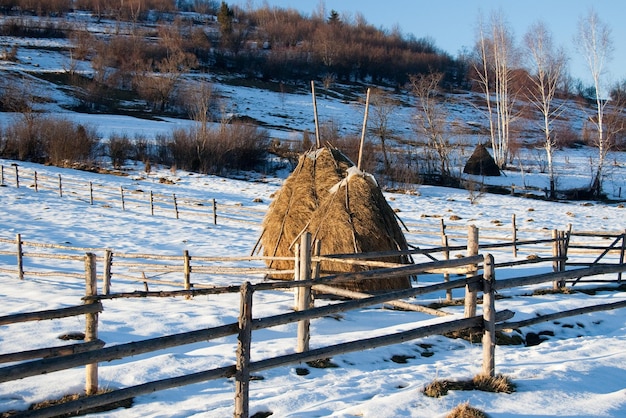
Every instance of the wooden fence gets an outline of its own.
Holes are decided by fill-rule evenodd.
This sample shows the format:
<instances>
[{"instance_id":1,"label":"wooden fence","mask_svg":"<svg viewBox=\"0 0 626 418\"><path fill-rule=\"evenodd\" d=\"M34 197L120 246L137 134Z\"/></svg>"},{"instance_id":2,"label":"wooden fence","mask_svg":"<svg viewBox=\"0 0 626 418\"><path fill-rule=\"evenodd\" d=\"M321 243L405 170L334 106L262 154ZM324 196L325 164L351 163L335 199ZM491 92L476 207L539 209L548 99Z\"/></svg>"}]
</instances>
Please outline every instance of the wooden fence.
<instances>
[{"instance_id":1,"label":"wooden fence","mask_svg":"<svg viewBox=\"0 0 626 418\"><path fill-rule=\"evenodd\" d=\"M234 416L248 417L248 392L251 374L275 367L388 345L431 335L470 328L483 330L483 373L494 376L495 370L495 331L501 329L517 328L540 322L595 311L626 307L626 302L590 306L516 322L502 322L512 318L513 313L506 311L497 313L495 295L497 290L544 283L560 283L603 274L622 273L626 268L624 263L598 264L566 271L561 270L537 275L495 280L497 265L492 255L469 255L465 257L407 265L383 267L358 273L348 273L319 277L317 265L328 257L312 256L310 236L304 235L294 259L296 281L264 281L254 284L246 281L239 286L228 286L161 292L139 292L119 294L97 294L95 272L96 256L91 253L84 254L84 274L86 282L84 305L60 310L0 317L0 324L52 317L82 314L90 316L86 326L86 344L80 348L50 348L44 353L53 353L56 349L69 354L21 363L0 368L0 383L85 365L87 376L86 392L91 394L97 391L97 363L237 334L236 364L199 371L195 373L146 383L91 396L45 409L25 412L22 416L41 417L83 410L174 387L227 377L235 377ZM214 327L100 348L97 336L97 315L102 309L102 301L120 298L160 296L192 296L202 294L218 294L240 292L240 312L238 322ZM405 331L372 338L362 339L309 349L308 321L327 315L387 303L455 288L465 288L466 308L464 318L451 320L435 325L421 326ZM325 292L344 281L373 279L430 273L443 274L466 274L463 278L377 295L362 295L357 299L315 307L307 296L313 291ZM298 321L298 332L295 353L253 361L250 356L253 331ZM270 291L279 289L298 289L298 311L253 319L252 295L256 292ZM10 353L4 358L35 358L43 355L44 351L36 353ZM483 292L482 315L475 316L477 292ZM467 253L475 243L468 243Z\"/></svg>"},{"instance_id":2,"label":"wooden fence","mask_svg":"<svg viewBox=\"0 0 626 418\"><path fill-rule=\"evenodd\" d=\"M217 224L218 220L258 224L262 219L265 213L265 208L220 203L213 199L199 199L189 196L178 196L174 193L170 194L156 193L151 190L145 190L140 187L121 186L115 187L109 185L91 182L82 182L72 178L63 178L60 174L56 176L44 175L32 170L23 169L16 164L9 170L0 164L0 186L13 186L17 188L28 187L37 192L42 191L52 191L60 197L72 198L85 202L86 204L117 208L123 211L131 211L178 218L201 218Z\"/></svg>"}]
</instances>

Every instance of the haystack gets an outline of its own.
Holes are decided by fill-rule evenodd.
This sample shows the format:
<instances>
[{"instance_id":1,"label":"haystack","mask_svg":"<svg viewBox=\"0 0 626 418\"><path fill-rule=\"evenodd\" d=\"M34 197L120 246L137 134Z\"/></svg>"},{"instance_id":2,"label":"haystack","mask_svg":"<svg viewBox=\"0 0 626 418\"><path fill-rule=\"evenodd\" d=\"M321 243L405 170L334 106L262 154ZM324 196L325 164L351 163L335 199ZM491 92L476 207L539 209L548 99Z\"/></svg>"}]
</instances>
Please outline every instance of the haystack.
<instances>
[{"instance_id":1,"label":"haystack","mask_svg":"<svg viewBox=\"0 0 626 418\"><path fill-rule=\"evenodd\" d=\"M351 161L335 148L324 147L304 154L300 159L297 167L287 179L270 206L263 223L263 232L260 239L263 255L293 257L295 245L303 232L310 231L314 239L322 241L322 254L338 254L406 250L408 246L392 209L388 204L372 176L358 170ZM410 278L371 280L343 284L339 287L362 292L403 289L410 287ZM337 263L323 262L320 268L324 274L363 271L366 267ZM274 261L268 263L269 267L280 269L293 269L293 261ZM379 261L410 263L410 257L387 257ZM292 277L273 277L288 279Z\"/></svg>"},{"instance_id":2,"label":"haystack","mask_svg":"<svg viewBox=\"0 0 626 418\"><path fill-rule=\"evenodd\" d=\"M476 147L466 164L463 171L464 173L473 175L490 176L501 176L500 170L492 156L486 148L484 144L480 143Z\"/></svg>"},{"instance_id":3,"label":"haystack","mask_svg":"<svg viewBox=\"0 0 626 418\"><path fill-rule=\"evenodd\" d=\"M408 246L393 209L389 206L375 180L371 175L362 172L355 167L350 167L346 178L334 186L326 199L312 216L311 221L307 229L312 235L313 240L319 239L322 243L322 254L338 254L363 253L407 250ZM368 293L393 290L405 289L411 286L409 277L402 277L359 280L341 284L337 287L355 291ZM367 267L342 263L322 262L320 267L322 272L332 273L365 271ZM368 260L407 264L412 263L408 256L394 256Z\"/></svg>"},{"instance_id":4,"label":"haystack","mask_svg":"<svg viewBox=\"0 0 626 418\"><path fill-rule=\"evenodd\" d=\"M285 181L272 202L263 222L263 232L260 240L264 256L293 256L293 246L310 221L312 215L326 198L331 188L345 177L347 169L354 165L348 158L336 149L326 147L304 153L299 159L297 167ZM267 266L278 269L293 269L293 263L289 261L274 260Z\"/></svg>"}]
</instances>

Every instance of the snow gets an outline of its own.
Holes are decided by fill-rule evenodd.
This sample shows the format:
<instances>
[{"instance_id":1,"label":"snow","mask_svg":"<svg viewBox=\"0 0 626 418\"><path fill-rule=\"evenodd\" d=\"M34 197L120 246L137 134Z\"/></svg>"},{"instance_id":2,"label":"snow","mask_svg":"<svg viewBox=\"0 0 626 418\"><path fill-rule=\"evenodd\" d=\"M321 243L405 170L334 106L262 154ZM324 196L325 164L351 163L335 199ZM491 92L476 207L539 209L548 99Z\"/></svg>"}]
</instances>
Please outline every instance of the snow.
<instances>
[{"instance_id":1,"label":"snow","mask_svg":"<svg viewBox=\"0 0 626 418\"><path fill-rule=\"evenodd\" d=\"M537 346L497 346L495 371L509 376L518 388L513 394L454 391L439 399L427 398L420 390L435 379L469 379L481 371L482 345L438 336L432 336L391 346L333 357L338 368L316 369L303 364L276 368L259 373L264 379L251 382L250 398L251 413L269 411L279 417L442 417L460 403L467 402L494 417L550 416L619 417L626 413L626 389L623 382L626 365L626 321L620 310L579 316L524 328L522 332L554 331L554 335ZM265 210L282 181L276 178L256 183L154 168L150 176L131 166L129 177L102 175L18 162L21 171L36 170L41 177L62 175L69 188L61 199L55 190L30 188L27 181L18 189L8 183L12 161L0 160L5 169L6 187L0 187L2 203L1 238L13 239L18 232L25 241L93 248L111 248L118 252L180 255L184 249L197 256L249 256L260 232L260 224L222 221L215 225L211 221L160 214L153 216L141 208L122 211L117 202L93 204L70 193L69 184L92 181L112 187L136 188L252 207ZM576 230L623 231L623 209L614 204L558 203L487 194L471 205L467 191L423 186L414 194L387 193L386 198L408 225L423 222L422 214L446 216L457 215L459 227L474 224L488 229L496 218L506 222L515 212L522 228L564 229L571 222ZM235 322L238 315L239 295L105 301L99 329L99 337L111 345ZM236 339L230 337L99 364L100 387L120 388L235 363ZM133 408L94 414L105 417L225 417L233 413L234 380L222 379L136 397ZM311 321L312 348L442 321L425 314L387 310L378 306ZM12 274L0 273L1 315L76 305L84 293L83 281L50 277L27 277L21 282ZM34 402L84 390L83 367L0 384L0 410L21 409ZM608 291L589 294L523 296L519 289L510 291L512 298L497 301L497 308L516 311L515 320L576 307L626 300L624 292ZM2 353L59 344L58 334L84 329L82 318L7 325L0 329ZM294 351L296 328L294 324L253 332L252 361ZM294 302L290 292L261 292L254 300L254 318L289 312ZM548 271L549 266L498 270L497 278ZM140 290L139 285L113 278L113 291ZM503 251L493 251L496 261L513 258ZM395 354L409 357L405 365L390 360ZM13 257L0 256L3 265L14 266ZM295 373L296 366L311 371L304 377ZM161 176L175 180L175 185L160 184ZM460 317L462 307L444 308ZM423 276L420 282L441 280L435 276ZM151 285L151 290L170 289L166 286ZM408 234L409 239L419 243L419 235ZM210 275L197 280L212 283ZM245 279L230 278L237 284Z\"/></svg>"},{"instance_id":2,"label":"snow","mask_svg":"<svg viewBox=\"0 0 626 418\"><path fill-rule=\"evenodd\" d=\"M432 336L391 346L333 357L339 368L317 369L301 364L266 370L250 387L250 413L271 411L275 417L443 417L459 403L468 402L494 418L567 416L574 417L626 417L626 320L621 309L584 315L523 328L523 332L551 331L555 334L537 346L497 346L495 371L509 376L518 388L513 394L494 394L477 391L452 391L442 398L428 398L420 391L435 379L469 379L481 371L482 345L440 336ZM232 222L221 218L216 226L209 217L175 217L132 207L123 212L116 202L90 204L85 198L68 190L61 199L56 190L41 188L37 193L27 181L18 190L13 186L0 187L0 238L13 240L18 232L24 241L100 249L110 248L119 253L180 255L187 249L192 256L248 256L261 233L260 222ZM572 227L576 231L624 232L624 207L618 203L554 202L482 193L472 203L469 191L417 185L411 193L385 193L390 204L409 227L430 220L436 228L440 219L461 231L474 224L484 231L509 229L511 216L515 214L520 230L530 234ZM195 298L129 299L105 301L99 324L99 338L111 345L236 322L238 317L239 295L195 296ZM266 210L283 179L261 178L252 182L195 174L155 167L148 176L139 166L128 166L130 176L103 175L0 159L8 179L10 166L16 162L21 170L51 177L61 175L67 184L98 184L113 188L152 190L159 193ZM236 339L230 337L99 364L101 388L120 388L235 363ZM132 408L94 414L101 417L225 417L233 414L234 380L221 379L137 397ZM270 126L273 139L298 140L303 130L314 131L311 99L304 89L300 94L283 94L242 87L220 86L220 94L230 100L233 113L250 116ZM388 310L378 306L311 321L312 348L442 321L426 314ZM21 282L14 274L0 273L0 315L77 305L84 294L83 280L54 277L27 277ZM46 112L96 127L103 139L115 133L152 137L191 125L187 120L169 118L142 120L126 116L76 114L60 107L73 100L50 83L39 82L35 88L55 101L44 105ZM0 384L0 411L25 408L32 403L84 391L84 367ZM495 306L516 312L514 320L583 306L626 300L623 291L602 291L595 294L524 296L528 289L505 290ZM82 317L60 320L0 326L1 353L58 345L58 334L85 329ZM0 63L4 71L60 71L70 60L58 49L64 41L53 41L47 46L19 44L19 63ZM594 149L559 150L555 157L560 187L580 187L590 184L589 156L594 157ZM296 324L254 332L252 361L295 351ZM360 134L364 106L353 101L319 97L317 101L321 120L341 120L342 133ZM539 195L548 183L538 166L536 150L522 154L505 177L487 179L492 184L536 187ZM275 291L255 294L254 318L292 311L294 297L290 292ZM609 197L621 198L626 176L626 158L623 153L610 154L605 189ZM497 279L549 271L551 266L528 266L498 270ZM399 107L393 125L397 133L410 130L411 107ZM480 112L460 105L451 118L468 125L480 119ZM112 292L141 290L141 284L114 278ZM223 284L226 279L238 284L248 279L203 275L201 282ZM493 250L496 262L513 259L510 250ZM13 256L0 255L0 267L14 268ZM414 245L424 245L424 237L412 232L406 236ZM20 114L0 114L2 126ZM405 365L390 360L395 354L409 357ZM436 276L420 276L420 284L442 279ZM461 317L463 307L448 307L446 311ZM64 271L76 268L60 260L56 268ZM445 295L430 295L419 303L434 302ZM300 377L295 368L306 367L310 373ZM160 178L172 179L174 184L160 184ZM0 38L0 44L8 45L13 40ZM171 289L151 284L151 290Z\"/></svg>"}]
</instances>

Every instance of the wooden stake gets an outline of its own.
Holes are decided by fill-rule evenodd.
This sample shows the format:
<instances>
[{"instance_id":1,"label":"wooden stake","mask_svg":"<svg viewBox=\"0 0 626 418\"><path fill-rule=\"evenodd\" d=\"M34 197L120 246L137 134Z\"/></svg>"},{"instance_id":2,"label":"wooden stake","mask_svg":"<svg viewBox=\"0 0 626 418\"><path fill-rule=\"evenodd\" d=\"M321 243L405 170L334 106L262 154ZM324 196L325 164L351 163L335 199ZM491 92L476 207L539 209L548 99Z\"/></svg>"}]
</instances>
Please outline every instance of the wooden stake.
<instances>
[{"instance_id":1,"label":"wooden stake","mask_svg":"<svg viewBox=\"0 0 626 418\"><path fill-rule=\"evenodd\" d=\"M85 262L86 296L92 296L97 295L96 255L88 252L85 256ZM98 392L98 363L86 364L86 381L85 394L92 395ZM98 337L98 312L94 313L87 313L85 316L85 342L97 341ZM91 304L95 301L86 300L84 304Z\"/></svg>"},{"instance_id":2,"label":"wooden stake","mask_svg":"<svg viewBox=\"0 0 626 418\"><path fill-rule=\"evenodd\" d=\"M311 278L312 265L311 264L311 234L307 232L302 235L300 246L299 280L308 282ZM310 319L305 319L298 322L297 335L297 343L296 352L304 352L309 350L310 330ZM311 302L311 286L305 286L303 287L298 287L298 292L297 311L303 311L310 308Z\"/></svg>"},{"instance_id":3,"label":"wooden stake","mask_svg":"<svg viewBox=\"0 0 626 418\"><path fill-rule=\"evenodd\" d=\"M514 213L512 216L512 236L513 252L513 256L517 258L517 235L516 220L516 216Z\"/></svg>"},{"instance_id":4,"label":"wooden stake","mask_svg":"<svg viewBox=\"0 0 626 418\"><path fill-rule=\"evenodd\" d=\"M153 193L152 189L151 191L150 189L150 208L151 214L153 217L154 213L153 194Z\"/></svg>"},{"instance_id":5,"label":"wooden stake","mask_svg":"<svg viewBox=\"0 0 626 418\"><path fill-rule=\"evenodd\" d=\"M173 194L173 200L175 212L176 219L179 219L179 214L177 204L176 196L177 195Z\"/></svg>"},{"instance_id":6,"label":"wooden stake","mask_svg":"<svg viewBox=\"0 0 626 418\"><path fill-rule=\"evenodd\" d=\"M364 144L365 137L366 133L368 116L369 106L370 92L370 88L367 88L366 101L364 117L360 142L358 159L357 168L361 171L362 164L362 160Z\"/></svg>"},{"instance_id":7,"label":"wooden stake","mask_svg":"<svg viewBox=\"0 0 626 418\"><path fill-rule=\"evenodd\" d=\"M34 171L34 187L36 192L38 192L38 180L37 173L38 172Z\"/></svg>"},{"instance_id":8,"label":"wooden stake","mask_svg":"<svg viewBox=\"0 0 626 418\"><path fill-rule=\"evenodd\" d=\"M120 186L120 190L121 202L122 210L125 211L125 207L124 194L123 188L124 187Z\"/></svg>"},{"instance_id":9,"label":"wooden stake","mask_svg":"<svg viewBox=\"0 0 626 418\"><path fill-rule=\"evenodd\" d=\"M93 205L93 185L91 181L89 183L90 199L90 205Z\"/></svg>"},{"instance_id":10,"label":"wooden stake","mask_svg":"<svg viewBox=\"0 0 626 418\"><path fill-rule=\"evenodd\" d=\"M216 199L214 198L212 199L213 217L213 224L216 225L217 225L217 212Z\"/></svg>"},{"instance_id":11,"label":"wooden stake","mask_svg":"<svg viewBox=\"0 0 626 418\"><path fill-rule=\"evenodd\" d=\"M493 284L495 279L494 260L492 254L487 254L484 261L483 286L483 317L484 331L482 343L483 343L483 374L493 377L495 376L495 351L496 343L495 324L496 320L495 299L495 290Z\"/></svg>"},{"instance_id":12,"label":"wooden stake","mask_svg":"<svg viewBox=\"0 0 626 418\"><path fill-rule=\"evenodd\" d=\"M465 299L464 318L470 318L476 316L477 293L475 290L471 290L470 286L466 285L465 290ZM478 255L479 243L479 235L478 228L474 225L469 225L468 230L467 253L467 257ZM467 275L469 278L475 274L475 270Z\"/></svg>"},{"instance_id":13,"label":"wooden stake","mask_svg":"<svg viewBox=\"0 0 626 418\"><path fill-rule=\"evenodd\" d=\"M188 250L184 250L183 256L184 266L184 289L186 290L190 290L191 288L190 275L191 273L190 258ZM186 299L191 299L191 297L187 296Z\"/></svg>"},{"instance_id":14,"label":"wooden stake","mask_svg":"<svg viewBox=\"0 0 626 418\"><path fill-rule=\"evenodd\" d=\"M23 254L22 247L21 234L16 234L16 245L17 249L16 252L17 258L18 276L20 280L24 280L23 259Z\"/></svg>"},{"instance_id":15,"label":"wooden stake","mask_svg":"<svg viewBox=\"0 0 626 418\"><path fill-rule=\"evenodd\" d=\"M311 83L311 87L313 104L314 115L315 127L316 145L317 149L321 148L321 143L319 131L318 113L317 110L316 98L314 82L312 79Z\"/></svg>"},{"instance_id":16,"label":"wooden stake","mask_svg":"<svg viewBox=\"0 0 626 418\"><path fill-rule=\"evenodd\" d=\"M62 178L60 173L58 176L58 181L59 197L61 197L63 196L62 187Z\"/></svg>"},{"instance_id":17,"label":"wooden stake","mask_svg":"<svg viewBox=\"0 0 626 418\"><path fill-rule=\"evenodd\" d=\"M234 418L248 418L249 414L249 406L250 356L252 329L252 312L253 290L252 286L249 282L245 282L241 287L241 296L239 324L239 330L237 352L235 380L235 403Z\"/></svg>"},{"instance_id":18,"label":"wooden stake","mask_svg":"<svg viewBox=\"0 0 626 418\"><path fill-rule=\"evenodd\" d=\"M110 294L111 279L111 275L112 259L113 254L111 250L107 249L105 252L105 256L103 268L103 293L106 295Z\"/></svg>"},{"instance_id":19,"label":"wooden stake","mask_svg":"<svg viewBox=\"0 0 626 418\"><path fill-rule=\"evenodd\" d=\"M16 188L18 188L20 187L19 182L19 174L18 167L19 166L15 165L15 174L16 184Z\"/></svg>"}]
</instances>

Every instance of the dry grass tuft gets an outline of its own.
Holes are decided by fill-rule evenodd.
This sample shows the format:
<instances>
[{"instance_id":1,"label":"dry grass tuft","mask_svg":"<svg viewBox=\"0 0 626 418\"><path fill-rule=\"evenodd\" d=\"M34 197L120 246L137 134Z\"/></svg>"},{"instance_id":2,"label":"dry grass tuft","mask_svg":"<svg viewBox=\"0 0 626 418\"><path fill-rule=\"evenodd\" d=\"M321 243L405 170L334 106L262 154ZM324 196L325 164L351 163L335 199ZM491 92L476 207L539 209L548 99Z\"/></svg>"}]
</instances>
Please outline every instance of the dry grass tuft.
<instances>
[{"instance_id":1,"label":"dry grass tuft","mask_svg":"<svg viewBox=\"0 0 626 418\"><path fill-rule=\"evenodd\" d=\"M425 387L423 392L426 396L434 398L438 398L444 396L448 393L449 388L448 387L448 381L442 380L437 379L430 383Z\"/></svg>"},{"instance_id":2,"label":"dry grass tuft","mask_svg":"<svg viewBox=\"0 0 626 418\"><path fill-rule=\"evenodd\" d=\"M499 374L493 377L488 375L483 374L479 374L473 378L472 382L476 390L497 393L511 393L515 392L515 386L508 377L503 375Z\"/></svg>"},{"instance_id":3,"label":"dry grass tuft","mask_svg":"<svg viewBox=\"0 0 626 418\"><path fill-rule=\"evenodd\" d=\"M465 390L463 391L477 390L495 393L513 393L515 390L515 386L507 376L499 375L493 377L481 374L476 376L471 380L467 380L457 381L436 379L425 387L423 391L424 395L437 398L446 395L451 390Z\"/></svg>"},{"instance_id":4,"label":"dry grass tuft","mask_svg":"<svg viewBox=\"0 0 626 418\"><path fill-rule=\"evenodd\" d=\"M478 409L471 406L470 406L468 402L461 404L456 407L445 417L447 418L484 418L489 417L485 413Z\"/></svg>"}]
</instances>

